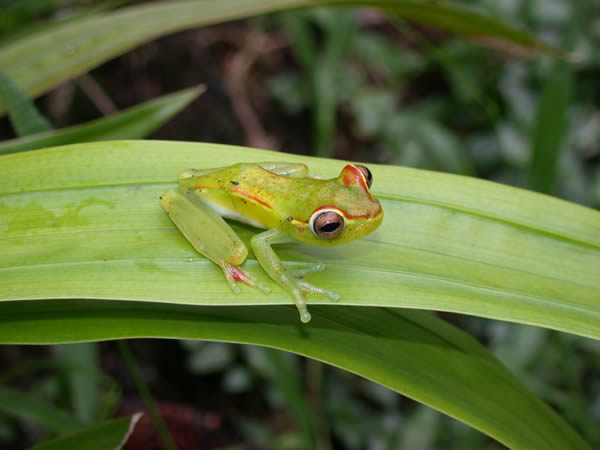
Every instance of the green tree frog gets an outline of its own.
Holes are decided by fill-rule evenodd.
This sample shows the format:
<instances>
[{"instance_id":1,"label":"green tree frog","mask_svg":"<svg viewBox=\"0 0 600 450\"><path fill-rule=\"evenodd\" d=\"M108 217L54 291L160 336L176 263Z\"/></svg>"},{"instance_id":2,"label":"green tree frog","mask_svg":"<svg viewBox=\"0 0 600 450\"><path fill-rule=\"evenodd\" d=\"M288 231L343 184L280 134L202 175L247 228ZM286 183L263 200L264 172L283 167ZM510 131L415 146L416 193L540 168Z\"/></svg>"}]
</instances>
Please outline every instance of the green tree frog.
<instances>
[{"instance_id":1,"label":"green tree frog","mask_svg":"<svg viewBox=\"0 0 600 450\"><path fill-rule=\"evenodd\" d=\"M383 213L380 203L371 196L369 189L372 183L372 175L365 166L354 164L346 165L337 178L326 180L308 177L308 167L303 164L267 162L258 164L244 163L216 169L189 169L179 173L179 189L166 191L159 201L173 222L195 249L220 267L233 291L239 293L238 280L269 294L269 289L240 267L247 257L248 251L244 244L222 217L232 219L268 230L254 236L251 240L251 246L260 265L269 276L290 294L298 309L301 321L305 323L312 319L304 299L310 294L322 294L335 301L340 297L337 293L314 286L303 279L304 275L325 269L321 263L304 270L290 270L284 266L270 245L294 240L318 246L330 246L342 244L361 238L375 230L382 221Z\"/></svg>"}]
</instances>

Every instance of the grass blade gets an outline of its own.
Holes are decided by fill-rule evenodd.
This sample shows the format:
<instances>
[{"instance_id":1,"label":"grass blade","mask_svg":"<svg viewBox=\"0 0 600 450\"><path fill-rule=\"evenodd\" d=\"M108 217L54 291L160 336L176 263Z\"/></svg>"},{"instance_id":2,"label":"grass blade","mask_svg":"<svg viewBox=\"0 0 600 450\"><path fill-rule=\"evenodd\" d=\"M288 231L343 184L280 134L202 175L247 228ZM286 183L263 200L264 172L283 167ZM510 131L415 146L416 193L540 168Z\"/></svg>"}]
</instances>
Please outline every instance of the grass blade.
<instances>
[{"instance_id":1,"label":"grass blade","mask_svg":"<svg viewBox=\"0 0 600 450\"><path fill-rule=\"evenodd\" d=\"M40 114L35 106L24 91L8 76L2 71L0 71L0 107L4 107L8 112L12 125L19 136L25 136L52 130L52 127L48 120Z\"/></svg>"},{"instance_id":2,"label":"grass blade","mask_svg":"<svg viewBox=\"0 0 600 450\"><path fill-rule=\"evenodd\" d=\"M524 31L467 8L462 7L446 1L438 1L434 2L418 0L353 0L342 2L346 4L359 4L375 6L379 7L390 13L415 22L426 24L492 45L507 50L517 50L531 54L539 52L547 53L556 56L564 56L562 52L538 40L532 35Z\"/></svg>"},{"instance_id":3,"label":"grass blade","mask_svg":"<svg viewBox=\"0 0 600 450\"><path fill-rule=\"evenodd\" d=\"M159 97L127 109L113 115L83 124L54 131L1 142L0 147L0 155L35 149L45 148L79 142L120 139L134 139L144 137L169 120L188 105L204 91L204 87L195 87Z\"/></svg>"},{"instance_id":4,"label":"grass blade","mask_svg":"<svg viewBox=\"0 0 600 450\"><path fill-rule=\"evenodd\" d=\"M567 111L572 81L571 70L566 63L557 63L552 75L546 82L543 89L539 106L537 112L532 139L533 147L532 157L529 167L529 186L536 191L553 195L556 181L560 151L563 141L563 136L566 130Z\"/></svg>"}]
</instances>

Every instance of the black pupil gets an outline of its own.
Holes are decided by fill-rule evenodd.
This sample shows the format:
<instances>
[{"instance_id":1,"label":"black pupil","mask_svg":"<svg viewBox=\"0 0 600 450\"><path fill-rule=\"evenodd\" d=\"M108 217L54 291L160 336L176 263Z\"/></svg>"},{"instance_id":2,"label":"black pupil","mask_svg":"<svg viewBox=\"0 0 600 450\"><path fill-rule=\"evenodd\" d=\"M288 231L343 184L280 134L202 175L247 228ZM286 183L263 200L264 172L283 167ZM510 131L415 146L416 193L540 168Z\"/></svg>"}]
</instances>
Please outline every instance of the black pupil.
<instances>
[{"instance_id":1,"label":"black pupil","mask_svg":"<svg viewBox=\"0 0 600 450\"><path fill-rule=\"evenodd\" d=\"M338 222L332 222L334 223L329 223L321 227L320 226L320 231L328 233L328 232L332 232L337 229L340 225Z\"/></svg>"}]
</instances>

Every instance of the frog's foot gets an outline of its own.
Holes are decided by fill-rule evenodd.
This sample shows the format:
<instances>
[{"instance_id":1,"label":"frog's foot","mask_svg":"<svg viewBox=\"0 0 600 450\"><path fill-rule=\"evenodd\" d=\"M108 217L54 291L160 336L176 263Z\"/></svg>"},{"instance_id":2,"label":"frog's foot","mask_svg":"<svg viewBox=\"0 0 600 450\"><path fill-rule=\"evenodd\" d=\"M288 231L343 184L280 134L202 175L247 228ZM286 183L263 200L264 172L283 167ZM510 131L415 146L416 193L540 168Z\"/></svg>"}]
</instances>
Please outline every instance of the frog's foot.
<instances>
[{"instance_id":1,"label":"frog's foot","mask_svg":"<svg viewBox=\"0 0 600 450\"><path fill-rule=\"evenodd\" d=\"M267 286L257 281L255 277L249 273L243 270L240 266L224 263L221 267L231 288L235 294L239 294L240 289L236 282L240 281L263 292L268 295L272 290Z\"/></svg>"},{"instance_id":2,"label":"frog's foot","mask_svg":"<svg viewBox=\"0 0 600 450\"><path fill-rule=\"evenodd\" d=\"M306 301L306 297L313 294L320 294L328 297L333 301L339 300L340 295L332 291L315 286L303 280L293 277L286 277L282 280L283 283L288 289L296 305L300 315L300 318L303 323L307 323L311 320L311 316L307 308Z\"/></svg>"}]
</instances>

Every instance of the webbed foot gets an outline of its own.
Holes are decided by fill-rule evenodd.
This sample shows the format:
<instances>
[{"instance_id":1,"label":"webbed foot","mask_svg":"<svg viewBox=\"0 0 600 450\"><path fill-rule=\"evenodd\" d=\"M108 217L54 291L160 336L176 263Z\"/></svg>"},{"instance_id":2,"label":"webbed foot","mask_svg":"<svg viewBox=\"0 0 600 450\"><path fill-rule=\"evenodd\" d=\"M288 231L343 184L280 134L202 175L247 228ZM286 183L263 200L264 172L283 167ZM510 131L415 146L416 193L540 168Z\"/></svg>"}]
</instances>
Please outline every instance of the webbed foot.
<instances>
[{"instance_id":1,"label":"webbed foot","mask_svg":"<svg viewBox=\"0 0 600 450\"><path fill-rule=\"evenodd\" d=\"M291 270L285 275L281 277L281 284L291 295L298 309L301 321L305 324L311 320L311 316L307 308L306 301L306 297L313 294L320 294L328 297L334 302L339 300L340 295L332 291L318 287L300 278L307 274L315 272L323 271L325 267L322 263L309 268L297 270Z\"/></svg>"}]
</instances>

